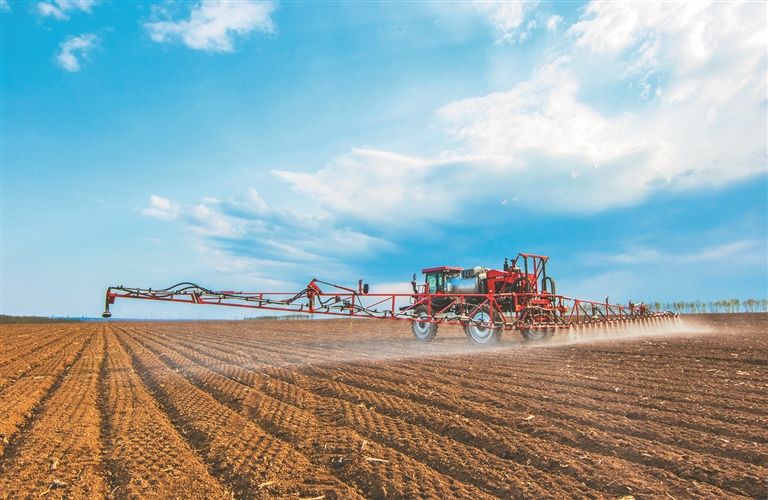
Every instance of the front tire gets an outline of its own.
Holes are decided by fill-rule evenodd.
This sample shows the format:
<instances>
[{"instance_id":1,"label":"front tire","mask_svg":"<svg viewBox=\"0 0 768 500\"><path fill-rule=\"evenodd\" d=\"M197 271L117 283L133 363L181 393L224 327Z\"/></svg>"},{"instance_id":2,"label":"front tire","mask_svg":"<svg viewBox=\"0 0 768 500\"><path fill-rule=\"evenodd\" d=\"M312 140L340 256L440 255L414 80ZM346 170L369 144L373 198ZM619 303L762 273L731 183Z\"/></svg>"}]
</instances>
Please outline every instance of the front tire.
<instances>
[{"instance_id":1,"label":"front tire","mask_svg":"<svg viewBox=\"0 0 768 500\"><path fill-rule=\"evenodd\" d=\"M476 310L471 316L472 323L464 326L464 330L471 343L475 345L489 345L497 343L500 340L502 327L490 327L486 326L490 321L491 318L488 306L486 306Z\"/></svg>"},{"instance_id":2,"label":"front tire","mask_svg":"<svg viewBox=\"0 0 768 500\"><path fill-rule=\"evenodd\" d=\"M423 342L431 342L437 335L438 326L436 323L432 323L428 321L412 321L412 331L416 340ZM431 317L427 314L428 310L426 306L419 306L414 310L417 316L421 319L427 320Z\"/></svg>"}]
</instances>

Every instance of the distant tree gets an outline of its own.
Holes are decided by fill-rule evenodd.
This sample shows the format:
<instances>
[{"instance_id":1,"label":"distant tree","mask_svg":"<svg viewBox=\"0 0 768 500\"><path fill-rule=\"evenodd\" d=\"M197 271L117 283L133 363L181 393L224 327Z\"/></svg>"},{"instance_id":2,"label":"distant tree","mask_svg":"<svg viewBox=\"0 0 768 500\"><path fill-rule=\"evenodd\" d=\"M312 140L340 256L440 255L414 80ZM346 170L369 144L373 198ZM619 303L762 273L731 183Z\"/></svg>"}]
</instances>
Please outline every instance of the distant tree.
<instances>
[{"instance_id":1,"label":"distant tree","mask_svg":"<svg viewBox=\"0 0 768 500\"><path fill-rule=\"evenodd\" d=\"M734 312L734 313L739 311L740 304L740 300L737 298L733 298L735 299L732 299L733 308L732 312Z\"/></svg>"},{"instance_id":2,"label":"distant tree","mask_svg":"<svg viewBox=\"0 0 768 500\"><path fill-rule=\"evenodd\" d=\"M60 323L79 322L83 320L80 318L59 318L47 317L25 316L0 315L0 324L26 324L31 323L35 324L40 323Z\"/></svg>"},{"instance_id":3,"label":"distant tree","mask_svg":"<svg viewBox=\"0 0 768 500\"><path fill-rule=\"evenodd\" d=\"M661 311L662 307L661 303L657 301L655 302L654 303L654 307L656 311Z\"/></svg>"},{"instance_id":4,"label":"distant tree","mask_svg":"<svg viewBox=\"0 0 768 500\"><path fill-rule=\"evenodd\" d=\"M763 298L761 302L762 304L762 311L764 312L768 312L768 298Z\"/></svg>"},{"instance_id":5,"label":"distant tree","mask_svg":"<svg viewBox=\"0 0 768 500\"><path fill-rule=\"evenodd\" d=\"M758 300L750 298L750 299L745 300L742 305L744 308L746 313L747 312L755 312L759 311L760 302Z\"/></svg>"}]
</instances>

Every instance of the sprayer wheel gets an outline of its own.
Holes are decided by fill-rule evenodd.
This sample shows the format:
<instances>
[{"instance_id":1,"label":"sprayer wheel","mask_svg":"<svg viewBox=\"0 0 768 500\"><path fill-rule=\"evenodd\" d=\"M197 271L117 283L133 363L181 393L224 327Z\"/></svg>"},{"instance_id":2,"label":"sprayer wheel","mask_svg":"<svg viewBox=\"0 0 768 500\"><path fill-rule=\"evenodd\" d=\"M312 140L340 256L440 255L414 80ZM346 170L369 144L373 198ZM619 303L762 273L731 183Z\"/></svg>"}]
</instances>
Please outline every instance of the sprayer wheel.
<instances>
[{"instance_id":1,"label":"sprayer wheel","mask_svg":"<svg viewBox=\"0 0 768 500\"><path fill-rule=\"evenodd\" d=\"M542 341L551 338L554 334L555 328L527 328L525 329L521 329L520 331L525 340L530 341Z\"/></svg>"},{"instance_id":2,"label":"sprayer wheel","mask_svg":"<svg viewBox=\"0 0 768 500\"><path fill-rule=\"evenodd\" d=\"M471 317L473 323L464 326L464 330L471 343L477 345L488 345L496 343L500 340L502 328L498 327L490 328L484 325L490 321L489 307L485 306L477 310Z\"/></svg>"},{"instance_id":3,"label":"sprayer wheel","mask_svg":"<svg viewBox=\"0 0 768 500\"><path fill-rule=\"evenodd\" d=\"M412 329L415 339L422 342L430 342L437 336L438 325L435 323L431 323L427 321L412 321ZM414 310L416 314L415 315L422 319L429 319L427 307L423 306L419 306Z\"/></svg>"}]
</instances>

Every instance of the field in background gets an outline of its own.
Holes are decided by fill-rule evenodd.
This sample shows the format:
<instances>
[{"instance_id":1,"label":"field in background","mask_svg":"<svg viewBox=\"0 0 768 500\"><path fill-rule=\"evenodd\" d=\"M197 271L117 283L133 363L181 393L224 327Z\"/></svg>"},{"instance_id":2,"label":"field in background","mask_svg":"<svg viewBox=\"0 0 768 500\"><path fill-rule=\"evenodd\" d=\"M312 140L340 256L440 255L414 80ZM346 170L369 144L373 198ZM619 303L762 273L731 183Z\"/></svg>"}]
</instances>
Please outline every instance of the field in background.
<instances>
[{"instance_id":1,"label":"field in background","mask_svg":"<svg viewBox=\"0 0 768 500\"><path fill-rule=\"evenodd\" d=\"M0 498L233 498L625 498L765 498L768 433L768 314L711 314L684 318L680 333L641 331L634 338L572 343L562 336L552 344L530 345L508 331L497 348L479 349L469 345L461 329L441 327L435 343L425 345L413 341L407 323L362 320L147 323L131 322L28 325L3 325L0 340Z\"/></svg>"}]
</instances>

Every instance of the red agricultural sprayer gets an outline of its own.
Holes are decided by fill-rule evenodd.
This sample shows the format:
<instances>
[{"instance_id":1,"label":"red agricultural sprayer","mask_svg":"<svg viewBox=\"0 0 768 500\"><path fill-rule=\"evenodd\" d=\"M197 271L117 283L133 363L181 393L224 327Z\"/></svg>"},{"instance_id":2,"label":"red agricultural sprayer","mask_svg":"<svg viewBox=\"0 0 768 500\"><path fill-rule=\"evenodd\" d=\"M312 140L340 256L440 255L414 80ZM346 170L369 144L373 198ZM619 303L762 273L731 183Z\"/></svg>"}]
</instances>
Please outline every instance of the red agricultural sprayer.
<instances>
[{"instance_id":1,"label":"red agricultural sprayer","mask_svg":"<svg viewBox=\"0 0 768 500\"><path fill-rule=\"evenodd\" d=\"M642 303L622 305L581 300L556 294L555 282L546 272L547 256L520 254L510 262L507 258L502 270L475 267L466 269L446 266L424 269L425 284L417 284L415 273L412 282L412 294L383 294L369 293L369 286L360 280L356 290L314 279L299 293L265 292L213 291L191 283L180 283L168 288L155 290L119 286L107 288L103 318L112 317L108 307L118 298L124 298L225 306L300 313L410 321L415 339L427 342L433 340L440 324L462 325L471 343L479 345L491 344L499 340L502 330L518 330L526 340L543 340L552 336L556 330L574 327L655 321L675 315L668 312L653 312Z\"/></svg>"}]
</instances>

